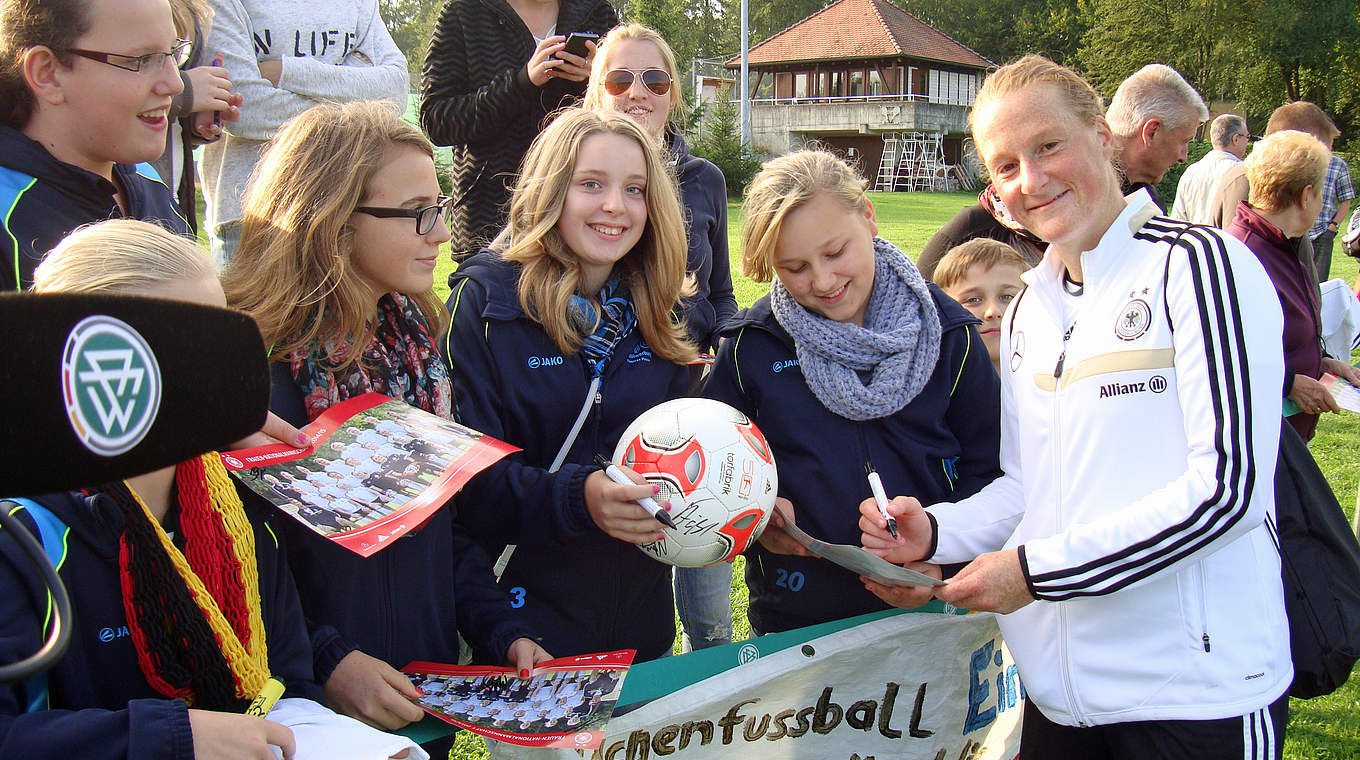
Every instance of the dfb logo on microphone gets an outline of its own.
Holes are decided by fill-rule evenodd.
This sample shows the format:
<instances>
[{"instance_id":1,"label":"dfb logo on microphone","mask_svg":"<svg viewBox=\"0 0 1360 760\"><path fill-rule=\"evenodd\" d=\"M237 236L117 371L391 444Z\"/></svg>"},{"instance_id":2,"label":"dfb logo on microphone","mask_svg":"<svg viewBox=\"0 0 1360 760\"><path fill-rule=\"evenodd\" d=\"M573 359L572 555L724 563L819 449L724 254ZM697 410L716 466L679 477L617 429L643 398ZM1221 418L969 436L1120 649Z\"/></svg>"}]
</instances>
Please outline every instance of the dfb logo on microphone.
<instances>
[{"instance_id":1,"label":"dfb logo on microphone","mask_svg":"<svg viewBox=\"0 0 1360 760\"><path fill-rule=\"evenodd\" d=\"M82 320L70 330L63 352L61 373L63 398L69 420L77 436L87 448L99 455L112 456L129 451L143 439L156 419L161 398L162 382L156 357L143 337L128 324L107 315L93 315Z\"/></svg>"}]
</instances>

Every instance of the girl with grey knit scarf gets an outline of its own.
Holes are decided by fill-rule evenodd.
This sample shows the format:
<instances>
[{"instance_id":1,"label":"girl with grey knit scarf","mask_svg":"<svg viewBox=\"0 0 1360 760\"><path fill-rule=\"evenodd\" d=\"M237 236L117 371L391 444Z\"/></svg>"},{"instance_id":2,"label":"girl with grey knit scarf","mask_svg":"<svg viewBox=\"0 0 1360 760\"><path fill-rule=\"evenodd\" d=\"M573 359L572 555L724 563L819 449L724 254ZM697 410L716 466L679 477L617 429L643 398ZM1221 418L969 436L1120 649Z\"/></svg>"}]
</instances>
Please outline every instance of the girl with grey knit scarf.
<instances>
[{"instance_id":1,"label":"girl with grey knit scarf","mask_svg":"<svg viewBox=\"0 0 1360 760\"><path fill-rule=\"evenodd\" d=\"M725 340L702 394L737 407L757 423L771 446L780 476L776 515L747 558L751 626L762 635L885 609L887 605L855 574L808 553L782 529L791 522L816 537L837 544L860 544L859 503L872 495L865 477L866 464L876 468L889 495L915 496L926 503L968 496L999 475L999 382L971 315L924 279L906 254L879 236L875 211L854 171L830 153L804 150L768 162L747 190L742 272L756 279L773 279L770 294L736 316L723 331ZM928 601L929 589L914 587L890 592L904 607ZM918 569L939 575L939 567L917 565Z\"/></svg>"}]
</instances>

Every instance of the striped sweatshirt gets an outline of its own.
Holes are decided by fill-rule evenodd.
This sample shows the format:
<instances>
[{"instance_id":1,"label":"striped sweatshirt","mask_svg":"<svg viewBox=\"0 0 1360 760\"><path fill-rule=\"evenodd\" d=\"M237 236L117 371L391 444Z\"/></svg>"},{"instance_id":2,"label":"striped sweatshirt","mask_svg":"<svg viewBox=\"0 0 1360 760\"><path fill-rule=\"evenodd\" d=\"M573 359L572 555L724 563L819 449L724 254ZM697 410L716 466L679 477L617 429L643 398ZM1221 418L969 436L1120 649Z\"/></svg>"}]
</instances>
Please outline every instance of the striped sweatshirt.
<instances>
[{"instance_id":1,"label":"striped sweatshirt","mask_svg":"<svg viewBox=\"0 0 1360 760\"><path fill-rule=\"evenodd\" d=\"M534 37L515 11L503 0L446 0L440 11L422 70L420 124L433 143L452 148L450 172L455 203L452 214L450 249L456 261L468 257L492 240L504 225L506 207L524 155L552 112L575 104L584 96L586 83L551 78L542 88L530 83L525 67L536 47ZM603 36L619 21L609 0L560 0L555 35L587 30Z\"/></svg>"},{"instance_id":2,"label":"striped sweatshirt","mask_svg":"<svg viewBox=\"0 0 1360 760\"><path fill-rule=\"evenodd\" d=\"M1219 231L1162 218L1146 193L1138 191L1092 251L1082 254L1084 293L1074 297L1062 287L1063 265L1051 251L1025 278L1029 288L1014 302L1003 324L1001 477L969 500L929 507L937 528L935 562L959 562L991 550L1017 548L1029 590L1037 601L1001 618L1003 634L1016 658L1028 696L1053 721L1068 725L1094 725L1142 720L1215 719L1242 715L1270 704L1288 688L1292 675L1278 555L1262 522L1273 510L1273 475L1281 424L1282 316L1269 278L1248 248Z\"/></svg>"}]
</instances>

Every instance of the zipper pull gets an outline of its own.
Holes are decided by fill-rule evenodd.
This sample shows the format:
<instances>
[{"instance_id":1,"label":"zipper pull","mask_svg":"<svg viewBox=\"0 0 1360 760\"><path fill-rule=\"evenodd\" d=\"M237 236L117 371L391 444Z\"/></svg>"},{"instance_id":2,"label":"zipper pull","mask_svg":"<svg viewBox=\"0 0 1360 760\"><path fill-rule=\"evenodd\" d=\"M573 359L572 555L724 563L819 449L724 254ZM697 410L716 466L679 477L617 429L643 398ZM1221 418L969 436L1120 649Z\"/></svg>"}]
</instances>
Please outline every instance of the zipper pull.
<instances>
[{"instance_id":1,"label":"zipper pull","mask_svg":"<svg viewBox=\"0 0 1360 760\"><path fill-rule=\"evenodd\" d=\"M1206 631L1202 636L1203 648L1206 653L1210 652L1210 640L1209 636Z\"/></svg>"},{"instance_id":2,"label":"zipper pull","mask_svg":"<svg viewBox=\"0 0 1360 760\"><path fill-rule=\"evenodd\" d=\"M599 406L602 402L602 392L598 391L595 393L594 404Z\"/></svg>"},{"instance_id":3,"label":"zipper pull","mask_svg":"<svg viewBox=\"0 0 1360 760\"><path fill-rule=\"evenodd\" d=\"M1055 379L1060 377L1062 373L1065 359L1065 348L1058 358L1056 365L1053 372L1053 376Z\"/></svg>"}]
</instances>

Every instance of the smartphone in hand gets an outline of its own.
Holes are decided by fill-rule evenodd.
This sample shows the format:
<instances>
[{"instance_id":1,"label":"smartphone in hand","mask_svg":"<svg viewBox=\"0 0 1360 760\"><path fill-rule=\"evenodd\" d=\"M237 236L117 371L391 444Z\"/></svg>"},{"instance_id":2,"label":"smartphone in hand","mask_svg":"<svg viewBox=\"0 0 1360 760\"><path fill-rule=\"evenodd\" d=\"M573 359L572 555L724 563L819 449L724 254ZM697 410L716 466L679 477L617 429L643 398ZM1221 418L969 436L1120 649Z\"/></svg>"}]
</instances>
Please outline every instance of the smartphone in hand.
<instances>
[{"instance_id":1,"label":"smartphone in hand","mask_svg":"<svg viewBox=\"0 0 1360 760\"><path fill-rule=\"evenodd\" d=\"M564 50L583 59L588 57L590 52L586 45L586 41L595 41L599 38L598 34L591 32L572 32L568 37Z\"/></svg>"}]
</instances>

